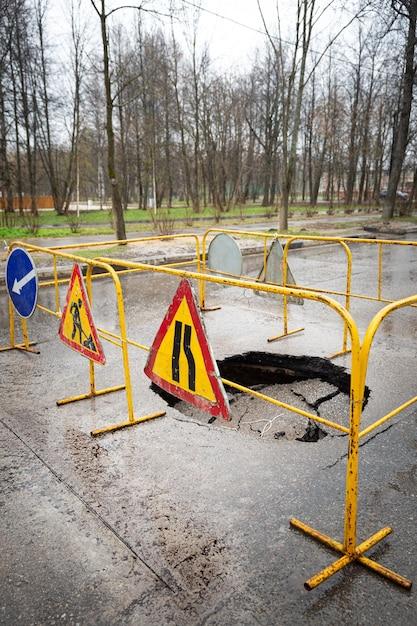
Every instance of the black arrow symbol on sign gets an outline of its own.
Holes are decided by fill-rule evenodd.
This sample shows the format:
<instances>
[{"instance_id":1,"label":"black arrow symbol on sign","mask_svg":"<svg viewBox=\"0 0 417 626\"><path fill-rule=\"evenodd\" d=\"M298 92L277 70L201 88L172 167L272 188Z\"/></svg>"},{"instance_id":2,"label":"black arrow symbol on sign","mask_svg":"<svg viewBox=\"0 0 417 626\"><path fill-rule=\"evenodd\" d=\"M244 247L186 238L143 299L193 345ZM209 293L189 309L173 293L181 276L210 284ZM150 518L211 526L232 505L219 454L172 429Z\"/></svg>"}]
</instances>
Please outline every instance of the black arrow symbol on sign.
<instances>
[{"instance_id":1,"label":"black arrow symbol on sign","mask_svg":"<svg viewBox=\"0 0 417 626\"><path fill-rule=\"evenodd\" d=\"M192 331L192 327L179 321L175 321L174 339L173 343L172 362L172 379L176 382L180 383L180 371L179 362L181 346L182 329L184 325L183 346L184 351L188 364L188 387L191 391L195 391L195 378L196 374L195 361L190 345Z\"/></svg>"}]
</instances>

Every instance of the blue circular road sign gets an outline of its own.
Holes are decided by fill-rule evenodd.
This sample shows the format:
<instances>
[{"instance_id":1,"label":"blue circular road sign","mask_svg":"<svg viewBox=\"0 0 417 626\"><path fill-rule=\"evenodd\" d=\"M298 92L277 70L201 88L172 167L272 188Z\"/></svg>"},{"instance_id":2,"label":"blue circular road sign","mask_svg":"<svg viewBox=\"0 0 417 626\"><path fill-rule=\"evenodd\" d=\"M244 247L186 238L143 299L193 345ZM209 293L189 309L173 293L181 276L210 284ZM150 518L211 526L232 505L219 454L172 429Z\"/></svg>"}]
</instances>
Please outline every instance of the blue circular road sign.
<instances>
[{"instance_id":1,"label":"blue circular road sign","mask_svg":"<svg viewBox=\"0 0 417 626\"><path fill-rule=\"evenodd\" d=\"M15 309L20 316L24 318L29 318L33 313L36 306L38 294L38 280L36 267L30 255L23 248L14 248L8 257L5 270L6 286L10 297Z\"/></svg>"}]
</instances>

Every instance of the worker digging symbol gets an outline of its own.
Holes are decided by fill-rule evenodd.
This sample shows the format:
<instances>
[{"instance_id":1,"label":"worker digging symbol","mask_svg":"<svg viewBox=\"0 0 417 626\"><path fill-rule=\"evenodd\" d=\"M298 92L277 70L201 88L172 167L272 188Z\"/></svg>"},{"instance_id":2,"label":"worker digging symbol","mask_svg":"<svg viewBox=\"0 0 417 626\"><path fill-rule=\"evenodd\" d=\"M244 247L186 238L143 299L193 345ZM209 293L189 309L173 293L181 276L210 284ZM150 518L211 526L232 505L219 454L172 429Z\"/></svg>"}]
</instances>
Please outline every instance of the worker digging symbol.
<instances>
[{"instance_id":1,"label":"worker digging symbol","mask_svg":"<svg viewBox=\"0 0 417 626\"><path fill-rule=\"evenodd\" d=\"M80 310L82 306L82 301L79 297L78 302L72 302L70 309L70 313L72 317L73 323L73 328L71 338L73 341L78 331L79 335L79 343L85 347L96 352L96 348L91 335L87 336L82 327L81 321ZM86 338L84 341L82 339L84 334Z\"/></svg>"},{"instance_id":2,"label":"worker digging symbol","mask_svg":"<svg viewBox=\"0 0 417 626\"><path fill-rule=\"evenodd\" d=\"M74 340L77 330L78 330L79 334L79 343L82 344L82 329L80 315L80 308L82 307L82 303L81 299L78 299L78 304L75 302L72 303L70 310L72 316L73 322L73 328L72 332L71 339Z\"/></svg>"}]
</instances>

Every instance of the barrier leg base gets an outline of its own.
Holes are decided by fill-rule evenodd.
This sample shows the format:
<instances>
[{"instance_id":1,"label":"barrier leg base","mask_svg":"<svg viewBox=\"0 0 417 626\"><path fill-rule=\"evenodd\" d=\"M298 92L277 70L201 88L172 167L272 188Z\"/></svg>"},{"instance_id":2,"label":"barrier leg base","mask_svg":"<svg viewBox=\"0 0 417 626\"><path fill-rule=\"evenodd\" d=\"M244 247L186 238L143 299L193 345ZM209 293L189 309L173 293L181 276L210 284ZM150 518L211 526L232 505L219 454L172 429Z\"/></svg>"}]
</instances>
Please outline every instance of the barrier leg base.
<instances>
[{"instance_id":1,"label":"barrier leg base","mask_svg":"<svg viewBox=\"0 0 417 626\"><path fill-rule=\"evenodd\" d=\"M165 415L167 413L164 411L160 411L154 413L143 416L139 418L135 418L132 420L127 420L123 422L96 429L90 432L91 436L97 436L139 424L146 421L160 417Z\"/></svg>"},{"instance_id":2,"label":"barrier leg base","mask_svg":"<svg viewBox=\"0 0 417 626\"><path fill-rule=\"evenodd\" d=\"M287 332L280 335L274 336L267 339L268 343L270 343L281 339L294 334L304 331L304 328L299 328Z\"/></svg>"},{"instance_id":3,"label":"barrier leg base","mask_svg":"<svg viewBox=\"0 0 417 626\"><path fill-rule=\"evenodd\" d=\"M327 358L332 359L337 358L337 357L346 355L351 353L351 349L348 349L340 351L328 356L330 357Z\"/></svg>"},{"instance_id":4,"label":"barrier leg base","mask_svg":"<svg viewBox=\"0 0 417 626\"><path fill-rule=\"evenodd\" d=\"M110 393L120 391L125 389L125 385L116 386L107 388L86 393L56 401L57 406L60 406L79 401L93 398Z\"/></svg>"},{"instance_id":5,"label":"barrier leg base","mask_svg":"<svg viewBox=\"0 0 417 626\"><path fill-rule=\"evenodd\" d=\"M200 308L201 312L210 312L214 311L219 310L223 307L219 306L214 306L212 307L204 307Z\"/></svg>"},{"instance_id":6,"label":"barrier leg base","mask_svg":"<svg viewBox=\"0 0 417 626\"><path fill-rule=\"evenodd\" d=\"M1 348L0 347L0 352L2 352L14 350L18 350L28 352L35 354L40 354L40 351L38 350L31 349L30 346L37 345L36 342L29 342L28 347L23 343L17 344L13 346L9 346Z\"/></svg>"},{"instance_id":7,"label":"barrier leg base","mask_svg":"<svg viewBox=\"0 0 417 626\"><path fill-rule=\"evenodd\" d=\"M295 518L290 518L290 525L343 555L333 563L309 579L304 584L305 588L309 590L313 589L352 562L357 562L402 587L408 590L411 589L412 581L383 566L369 558L363 554L392 532L392 528L386 527L375 533L369 538L357 546L355 551L352 555L346 552L343 544L314 529Z\"/></svg>"}]
</instances>

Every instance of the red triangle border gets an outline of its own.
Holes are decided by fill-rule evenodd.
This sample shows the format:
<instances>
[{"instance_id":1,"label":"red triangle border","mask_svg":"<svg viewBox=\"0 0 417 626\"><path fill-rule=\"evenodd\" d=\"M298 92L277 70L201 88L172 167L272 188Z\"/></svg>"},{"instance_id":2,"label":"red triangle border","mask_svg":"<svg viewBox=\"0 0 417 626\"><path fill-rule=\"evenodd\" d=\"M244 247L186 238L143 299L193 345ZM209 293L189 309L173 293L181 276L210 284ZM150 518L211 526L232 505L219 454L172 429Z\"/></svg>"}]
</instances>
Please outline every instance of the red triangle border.
<instances>
[{"instance_id":1,"label":"red triangle border","mask_svg":"<svg viewBox=\"0 0 417 626\"><path fill-rule=\"evenodd\" d=\"M205 411L214 416L220 416L227 420L231 419L229 405L218 370L217 364L213 356L204 327L204 323L198 311L198 305L190 283L187 279L183 279L180 283L166 314L155 336L144 371L150 380L169 393ZM213 403L166 380L154 373L153 368L159 348L184 297L186 298L206 368L206 371L217 403Z\"/></svg>"},{"instance_id":2,"label":"red triangle border","mask_svg":"<svg viewBox=\"0 0 417 626\"><path fill-rule=\"evenodd\" d=\"M100 341L97 332L92 316L90 305L84 282L83 276L79 265L75 262L73 269L66 297L66 302L62 314L58 333L62 342L75 351L93 361L104 366L106 358ZM63 330L65 318L69 304L71 294L76 277L79 279L80 287L86 314L88 319L91 331L92 337L97 348L98 352L95 352L66 337Z\"/></svg>"}]
</instances>

